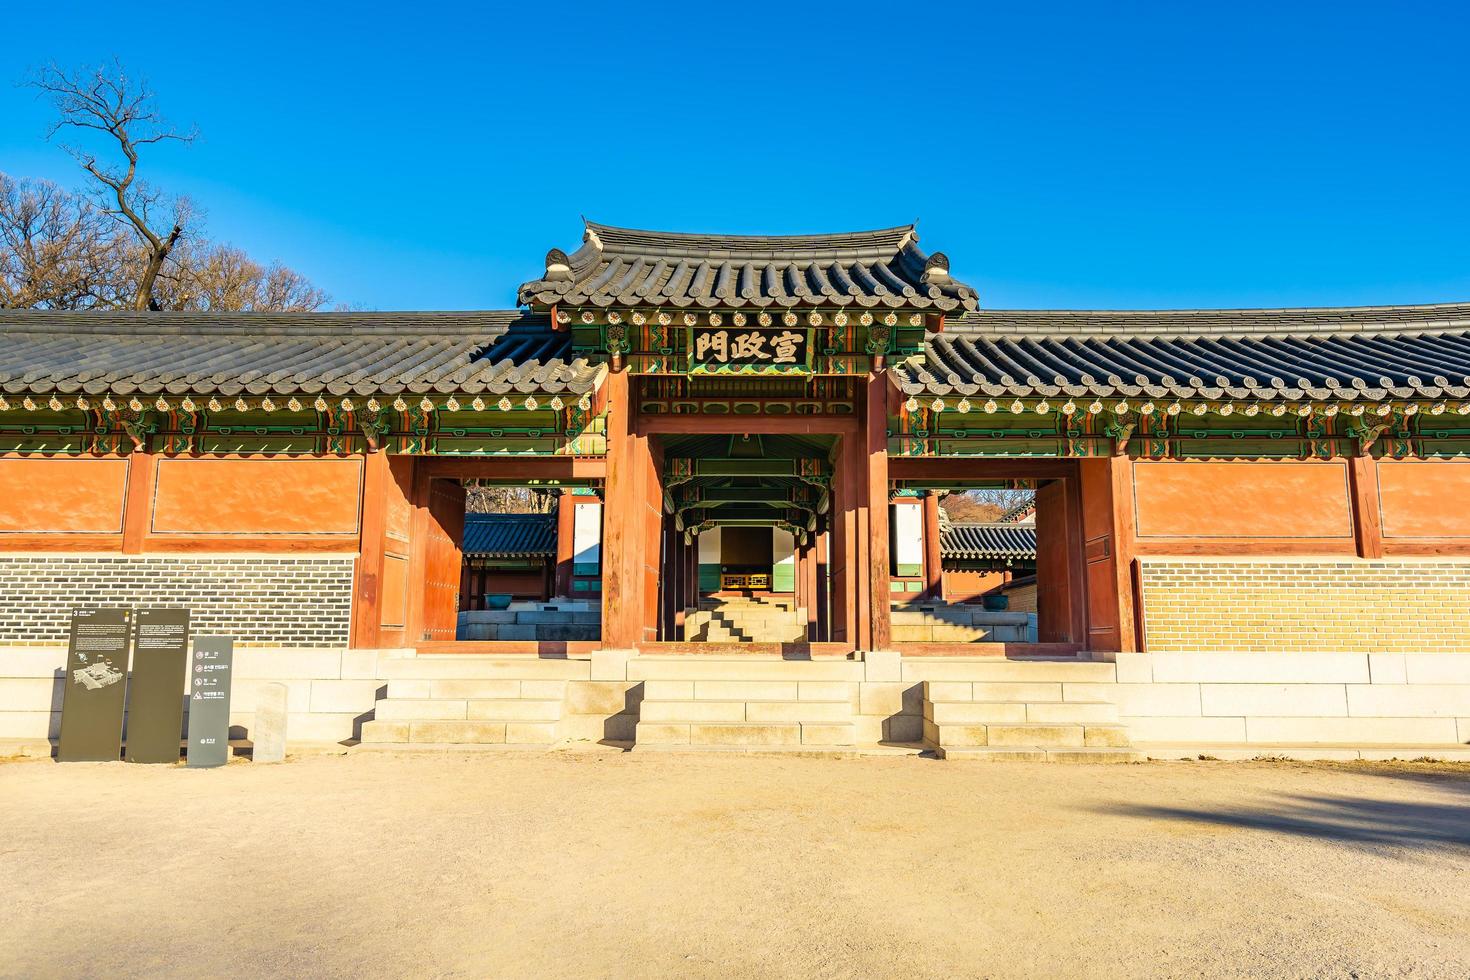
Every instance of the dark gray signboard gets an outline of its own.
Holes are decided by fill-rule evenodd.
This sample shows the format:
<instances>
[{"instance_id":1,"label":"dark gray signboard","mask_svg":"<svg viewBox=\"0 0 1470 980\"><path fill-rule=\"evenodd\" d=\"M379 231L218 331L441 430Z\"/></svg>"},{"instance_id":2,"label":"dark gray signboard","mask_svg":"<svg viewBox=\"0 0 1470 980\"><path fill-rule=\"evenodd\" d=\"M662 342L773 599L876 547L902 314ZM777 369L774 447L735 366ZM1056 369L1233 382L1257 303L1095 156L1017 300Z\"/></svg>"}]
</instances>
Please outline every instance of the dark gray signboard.
<instances>
[{"instance_id":1,"label":"dark gray signboard","mask_svg":"<svg viewBox=\"0 0 1470 980\"><path fill-rule=\"evenodd\" d=\"M58 748L58 761L117 761L120 754L132 616L132 610L88 608L73 611Z\"/></svg>"},{"instance_id":2,"label":"dark gray signboard","mask_svg":"<svg viewBox=\"0 0 1470 980\"><path fill-rule=\"evenodd\" d=\"M183 717L185 675L189 668L189 609L146 608L137 611L132 676L128 692L127 734L125 757L129 763L178 763Z\"/></svg>"},{"instance_id":3,"label":"dark gray signboard","mask_svg":"<svg viewBox=\"0 0 1470 980\"><path fill-rule=\"evenodd\" d=\"M191 767L223 766L228 760L228 742L230 698L233 657L233 641L231 637L201 636L195 638L189 670L189 708L187 765Z\"/></svg>"}]
</instances>

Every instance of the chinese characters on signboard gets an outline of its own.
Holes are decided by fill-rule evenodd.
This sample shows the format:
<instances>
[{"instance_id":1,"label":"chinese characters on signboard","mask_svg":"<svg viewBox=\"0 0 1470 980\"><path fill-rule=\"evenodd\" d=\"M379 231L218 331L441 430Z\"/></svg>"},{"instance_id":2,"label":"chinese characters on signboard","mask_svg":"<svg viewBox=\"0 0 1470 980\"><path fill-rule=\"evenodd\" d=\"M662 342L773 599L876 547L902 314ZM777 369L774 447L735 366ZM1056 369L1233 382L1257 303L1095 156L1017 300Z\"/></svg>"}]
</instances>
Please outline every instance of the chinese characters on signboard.
<instances>
[{"instance_id":1,"label":"chinese characters on signboard","mask_svg":"<svg viewBox=\"0 0 1470 980\"><path fill-rule=\"evenodd\" d=\"M706 327L692 328L690 343L690 364L693 368L735 365L806 367L808 362L808 338L805 332L789 329L761 329Z\"/></svg>"}]
</instances>

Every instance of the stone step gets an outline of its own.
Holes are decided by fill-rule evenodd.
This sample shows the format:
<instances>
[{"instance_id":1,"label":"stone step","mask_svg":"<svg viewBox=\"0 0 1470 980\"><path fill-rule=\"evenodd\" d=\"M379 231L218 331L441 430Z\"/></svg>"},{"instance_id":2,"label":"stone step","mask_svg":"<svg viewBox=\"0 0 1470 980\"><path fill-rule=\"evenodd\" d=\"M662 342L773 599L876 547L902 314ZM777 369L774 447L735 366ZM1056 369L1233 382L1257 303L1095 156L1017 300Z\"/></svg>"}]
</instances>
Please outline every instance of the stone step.
<instances>
[{"instance_id":1,"label":"stone step","mask_svg":"<svg viewBox=\"0 0 1470 980\"><path fill-rule=\"evenodd\" d=\"M1134 749L1078 747L1064 748L1045 748L1034 746L939 746L934 751L939 758L950 760L1001 762L1049 762L1073 764L1114 764L1143 762L1146 758L1145 754Z\"/></svg>"},{"instance_id":2,"label":"stone step","mask_svg":"<svg viewBox=\"0 0 1470 980\"><path fill-rule=\"evenodd\" d=\"M662 722L640 721L636 727L635 745L745 746L855 745L855 728L851 723L742 722L738 721L716 722Z\"/></svg>"},{"instance_id":3,"label":"stone step","mask_svg":"<svg viewBox=\"0 0 1470 980\"><path fill-rule=\"evenodd\" d=\"M376 720L363 723L361 740L365 743L509 744L549 744L555 741L557 725L553 722L463 721L443 720L405 721L383 721Z\"/></svg>"},{"instance_id":4,"label":"stone step","mask_svg":"<svg viewBox=\"0 0 1470 980\"><path fill-rule=\"evenodd\" d=\"M1075 682L1108 683L1116 680L1116 667L1112 663L1070 659L1056 660L1004 659L996 657L944 657L921 660L904 660L904 680L911 682L986 683L1010 683ZM952 693L939 699L961 699Z\"/></svg>"},{"instance_id":5,"label":"stone step","mask_svg":"<svg viewBox=\"0 0 1470 980\"><path fill-rule=\"evenodd\" d=\"M1057 701L1036 702L1016 700L1000 701L931 701L925 703L925 717L939 724L987 724L1016 723L1066 724L1117 724L1119 717L1117 706L1109 702Z\"/></svg>"},{"instance_id":6,"label":"stone step","mask_svg":"<svg viewBox=\"0 0 1470 980\"><path fill-rule=\"evenodd\" d=\"M519 680L577 680L590 678L590 664L589 660L526 657L522 658L493 658L450 654L441 656L383 657L378 662L377 677L386 680L430 679L483 680L496 679Z\"/></svg>"},{"instance_id":7,"label":"stone step","mask_svg":"<svg viewBox=\"0 0 1470 980\"><path fill-rule=\"evenodd\" d=\"M778 701L740 700L650 700L646 698L640 705L640 719L652 722L766 722L841 723L850 722L853 713L851 700L782 700Z\"/></svg>"},{"instance_id":8,"label":"stone step","mask_svg":"<svg viewBox=\"0 0 1470 980\"><path fill-rule=\"evenodd\" d=\"M1091 724L1021 723L960 724L938 723L926 718L923 724L924 739L932 745L943 747L1008 746L1037 747L1046 749L1059 748L1126 748L1132 746L1125 726L1114 724Z\"/></svg>"},{"instance_id":9,"label":"stone step","mask_svg":"<svg viewBox=\"0 0 1470 980\"><path fill-rule=\"evenodd\" d=\"M434 720L517 721L556 722L561 716L561 701L516 698L488 699L395 699L391 698L376 703L375 718L381 720L429 721Z\"/></svg>"},{"instance_id":10,"label":"stone step","mask_svg":"<svg viewBox=\"0 0 1470 980\"><path fill-rule=\"evenodd\" d=\"M387 683L387 696L391 699L423 700L436 699L467 700L471 699L484 700L517 698L546 699L561 699L569 681L556 679L508 679L500 680L478 679L397 679Z\"/></svg>"},{"instance_id":11,"label":"stone step","mask_svg":"<svg viewBox=\"0 0 1470 980\"><path fill-rule=\"evenodd\" d=\"M1039 746L1044 748L1053 747L1082 747L1085 743L1084 726L1078 725L1021 723L1017 724L993 724L987 726L987 744L993 746Z\"/></svg>"}]
</instances>

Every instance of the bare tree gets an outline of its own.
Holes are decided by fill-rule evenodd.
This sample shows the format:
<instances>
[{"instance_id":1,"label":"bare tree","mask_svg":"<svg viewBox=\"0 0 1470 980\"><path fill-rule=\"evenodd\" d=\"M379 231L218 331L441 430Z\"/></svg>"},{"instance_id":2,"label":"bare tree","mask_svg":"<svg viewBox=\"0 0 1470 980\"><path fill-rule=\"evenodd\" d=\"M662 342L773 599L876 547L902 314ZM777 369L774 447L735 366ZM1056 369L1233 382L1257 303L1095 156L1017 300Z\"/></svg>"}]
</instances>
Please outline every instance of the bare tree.
<instances>
[{"instance_id":1,"label":"bare tree","mask_svg":"<svg viewBox=\"0 0 1470 980\"><path fill-rule=\"evenodd\" d=\"M1027 488L995 488L952 493L943 498L941 505L955 523L986 523L996 521L1015 507L1034 500L1035 490Z\"/></svg>"},{"instance_id":2,"label":"bare tree","mask_svg":"<svg viewBox=\"0 0 1470 980\"><path fill-rule=\"evenodd\" d=\"M168 198L138 177L139 157L145 147L168 141L187 143L195 139L195 132L178 132L169 127L155 106L153 94L142 81L130 79L118 62L108 66L71 72L52 65L38 72L31 84L50 99L59 115L47 138L69 129L105 135L122 161L104 162L96 152L80 144L62 144L96 182L97 202L102 212L129 227L143 250L144 262L129 304L136 310L157 309L153 288L170 255L188 228L194 213L186 198Z\"/></svg>"},{"instance_id":3,"label":"bare tree","mask_svg":"<svg viewBox=\"0 0 1470 980\"><path fill-rule=\"evenodd\" d=\"M331 300L329 294L313 285L303 276L277 262L266 266L252 260L244 251L229 245L201 244L186 240L176 247L155 288L158 302L164 309L210 311L259 311L306 312L321 309Z\"/></svg>"},{"instance_id":4,"label":"bare tree","mask_svg":"<svg viewBox=\"0 0 1470 980\"><path fill-rule=\"evenodd\" d=\"M0 307L74 310L116 304L133 242L84 198L47 181L15 179L0 172Z\"/></svg>"},{"instance_id":5,"label":"bare tree","mask_svg":"<svg viewBox=\"0 0 1470 980\"><path fill-rule=\"evenodd\" d=\"M559 497L558 491L524 487L511 487L471 484L467 486L466 511L470 513L550 513L554 508Z\"/></svg>"}]
</instances>

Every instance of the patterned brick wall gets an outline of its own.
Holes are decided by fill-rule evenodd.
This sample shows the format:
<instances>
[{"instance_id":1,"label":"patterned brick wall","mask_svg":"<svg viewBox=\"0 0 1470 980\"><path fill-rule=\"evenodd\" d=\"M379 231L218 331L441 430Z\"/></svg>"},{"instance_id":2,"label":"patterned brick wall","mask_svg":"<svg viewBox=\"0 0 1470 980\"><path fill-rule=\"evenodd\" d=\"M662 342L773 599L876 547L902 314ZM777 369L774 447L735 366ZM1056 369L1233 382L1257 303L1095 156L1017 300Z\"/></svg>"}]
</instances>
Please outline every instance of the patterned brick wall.
<instances>
[{"instance_id":1,"label":"patterned brick wall","mask_svg":"<svg viewBox=\"0 0 1470 980\"><path fill-rule=\"evenodd\" d=\"M237 556L72 556L58 555L0 556L0 645L40 645L67 642L71 609L80 606L189 606L193 631L197 634L231 635L239 644L293 647L342 647L348 643L354 558L350 556L275 557Z\"/></svg>"},{"instance_id":2,"label":"patterned brick wall","mask_svg":"<svg viewBox=\"0 0 1470 980\"><path fill-rule=\"evenodd\" d=\"M1273 559L1190 561L1171 559L1141 559L1142 587L1147 648L1150 653L1194 651L1404 653L1470 651L1470 561Z\"/></svg>"}]
</instances>

